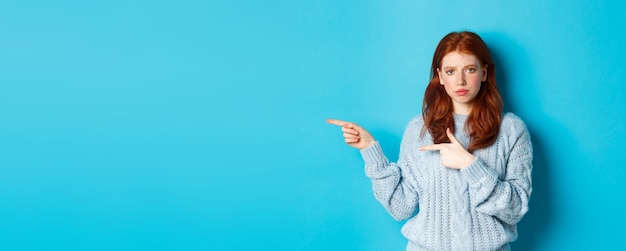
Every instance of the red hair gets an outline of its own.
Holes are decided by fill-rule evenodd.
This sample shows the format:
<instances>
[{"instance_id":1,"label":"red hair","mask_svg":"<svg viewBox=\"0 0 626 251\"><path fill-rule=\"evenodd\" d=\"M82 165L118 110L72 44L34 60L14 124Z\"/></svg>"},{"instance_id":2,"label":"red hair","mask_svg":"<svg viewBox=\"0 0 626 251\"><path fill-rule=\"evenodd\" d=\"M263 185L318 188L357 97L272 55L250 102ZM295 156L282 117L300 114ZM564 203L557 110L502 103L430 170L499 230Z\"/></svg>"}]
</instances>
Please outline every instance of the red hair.
<instances>
[{"instance_id":1,"label":"red hair","mask_svg":"<svg viewBox=\"0 0 626 251\"><path fill-rule=\"evenodd\" d=\"M464 31L450 33L442 38L435 51L431 68L431 79L425 91L422 109L422 114L424 121L423 135L427 129L436 144L450 142L446 134L446 129L450 128L454 133L455 127L452 101L441 84L437 69L441 68L442 59L447 54L455 51L473 55L481 62L482 66L487 66L487 80L482 83L478 94L474 99L472 109L466 120L465 129L470 138L469 152L488 147L496 141L500 126L503 108L503 102L496 84L495 68L489 51L483 40L473 32Z\"/></svg>"}]
</instances>

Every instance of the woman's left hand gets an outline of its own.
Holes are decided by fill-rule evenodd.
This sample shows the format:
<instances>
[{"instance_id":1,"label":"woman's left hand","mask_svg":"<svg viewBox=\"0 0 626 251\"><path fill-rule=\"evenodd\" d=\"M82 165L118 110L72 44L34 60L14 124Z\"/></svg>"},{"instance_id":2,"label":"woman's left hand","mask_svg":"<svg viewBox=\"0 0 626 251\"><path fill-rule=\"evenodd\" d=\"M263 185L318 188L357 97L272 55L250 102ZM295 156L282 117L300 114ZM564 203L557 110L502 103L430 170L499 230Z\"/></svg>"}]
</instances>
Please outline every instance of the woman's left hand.
<instances>
[{"instance_id":1,"label":"woman's left hand","mask_svg":"<svg viewBox=\"0 0 626 251\"><path fill-rule=\"evenodd\" d=\"M436 144L425 146L419 148L420 151L439 151L441 158L443 166L454 169L462 169L470 165L474 161L475 157L464 148L461 144L454 136L448 127L446 133L451 142L452 143L444 143Z\"/></svg>"}]
</instances>

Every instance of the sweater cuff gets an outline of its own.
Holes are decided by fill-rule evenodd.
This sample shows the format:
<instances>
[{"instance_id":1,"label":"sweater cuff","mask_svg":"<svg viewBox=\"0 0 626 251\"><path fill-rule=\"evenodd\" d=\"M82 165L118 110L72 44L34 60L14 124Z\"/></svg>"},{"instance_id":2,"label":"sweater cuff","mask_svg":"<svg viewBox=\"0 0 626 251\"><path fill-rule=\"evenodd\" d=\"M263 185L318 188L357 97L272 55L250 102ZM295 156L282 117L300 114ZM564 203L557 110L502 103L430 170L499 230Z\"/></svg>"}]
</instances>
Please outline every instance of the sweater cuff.
<instances>
[{"instance_id":1,"label":"sweater cuff","mask_svg":"<svg viewBox=\"0 0 626 251\"><path fill-rule=\"evenodd\" d=\"M388 162L386 158L378 141L375 142L375 143L368 147L361 150L360 151L362 157L364 161L366 166L376 166L382 164L384 164Z\"/></svg>"},{"instance_id":2,"label":"sweater cuff","mask_svg":"<svg viewBox=\"0 0 626 251\"><path fill-rule=\"evenodd\" d=\"M467 167L461 170L461 173L469 183L470 185L475 184L480 184L497 179L497 175L494 170L489 168L481 161L477 158Z\"/></svg>"}]
</instances>

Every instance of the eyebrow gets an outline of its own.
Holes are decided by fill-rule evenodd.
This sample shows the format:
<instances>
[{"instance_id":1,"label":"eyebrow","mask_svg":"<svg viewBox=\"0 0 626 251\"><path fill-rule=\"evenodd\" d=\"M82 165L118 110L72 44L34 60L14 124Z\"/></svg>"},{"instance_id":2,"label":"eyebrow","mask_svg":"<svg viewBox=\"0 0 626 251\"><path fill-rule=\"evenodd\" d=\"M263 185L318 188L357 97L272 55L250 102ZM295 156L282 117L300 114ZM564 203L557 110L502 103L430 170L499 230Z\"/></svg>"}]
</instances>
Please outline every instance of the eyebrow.
<instances>
[{"instance_id":1,"label":"eyebrow","mask_svg":"<svg viewBox=\"0 0 626 251\"><path fill-rule=\"evenodd\" d=\"M444 69L455 68L457 67L455 66L443 66L442 68ZM474 64L469 64L471 65L467 65L462 68L473 67L478 67Z\"/></svg>"}]
</instances>

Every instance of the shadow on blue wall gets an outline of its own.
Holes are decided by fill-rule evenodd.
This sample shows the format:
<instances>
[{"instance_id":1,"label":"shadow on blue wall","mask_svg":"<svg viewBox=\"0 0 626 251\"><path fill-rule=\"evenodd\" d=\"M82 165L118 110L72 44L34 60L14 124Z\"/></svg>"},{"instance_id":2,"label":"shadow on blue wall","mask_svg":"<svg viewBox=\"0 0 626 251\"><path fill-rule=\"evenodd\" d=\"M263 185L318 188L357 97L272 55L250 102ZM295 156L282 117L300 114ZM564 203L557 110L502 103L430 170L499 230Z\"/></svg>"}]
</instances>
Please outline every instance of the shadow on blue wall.
<instances>
[{"instance_id":1,"label":"shadow on blue wall","mask_svg":"<svg viewBox=\"0 0 626 251\"><path fill-rule=\"evenodd\" d=\"M537 125L532 121L541 121L542 125L557 126L543 111L533 110L531 122L522 112L526 109L517 109L514 104L539 104L539 97L534 91L538 81L529 70L533 64L525 51L523 46L502 34L487 33L482 35L489 47L493 56L499 88L503 97L506 112L513 112L522 118L525 122L531 135L534 156L532 177L533 181L533 190L530 201L529 211L518 224L519 237L512 245L512 250L536 250L544 240L548 229L552 223L554 212L552 193L550 189L551 180L550 167L553 166L547 146L548 135L540 135ZM531 92L522 92L525 96L516 95L511 84L523 84ZM509 76L517 73L526 75L514 77L518 82L514 82ZM523 100L514 102L518 98Z\"/></svg>"}]
</instances>

